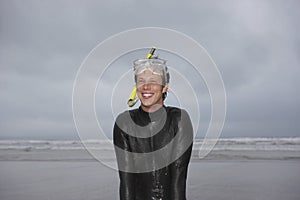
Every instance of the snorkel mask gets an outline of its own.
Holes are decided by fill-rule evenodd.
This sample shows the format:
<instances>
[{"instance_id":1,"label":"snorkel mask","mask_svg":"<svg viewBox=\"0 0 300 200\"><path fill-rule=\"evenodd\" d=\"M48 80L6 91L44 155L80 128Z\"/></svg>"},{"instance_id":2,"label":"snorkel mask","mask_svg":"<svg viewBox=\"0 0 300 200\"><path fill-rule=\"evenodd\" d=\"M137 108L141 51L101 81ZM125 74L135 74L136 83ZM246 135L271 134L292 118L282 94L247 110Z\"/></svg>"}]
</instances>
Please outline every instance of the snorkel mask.
<instances>
[{"instance_id":1,"label":"snorkel mask","mask_svg":"<svg viewBox=\"0 0 300 200\"><path fill-rule=\"evenodd\" d=\"M150 59L143 59L135 60L134 63L134 68L135 78L136 80L136 76L143 73L147 70L151 72L152 72L152 74L158 75L162 77L162 85L164 86L168 83L167 78L168 80L167 73L168 75L168 70L166 65L166 61L162 59L156 58L152 58Z\"/></svg>"},{"instance_id":2,"label":"snorkel mask","mask_svg":"<svg viewBox=\"0 0 300 200\"><path fill-rule=\"evenodd\" d=\"M146 59L140 59L136 60L133 62L134 66L135 82L136 82L136 76L146 71L147 70L151 71L153 74L160 75L162 78L162 85L164 86L169 83L169 74L168 69L166 64L166 60L161 59L157 57L153 57L153 55L156 49L156 47L152 47L152 48ZM134 106L137 103L138 99L136 95L136 86L134 86L134 88L129 99L127 103L130 107Z\"/></svg>"}]
</instances>

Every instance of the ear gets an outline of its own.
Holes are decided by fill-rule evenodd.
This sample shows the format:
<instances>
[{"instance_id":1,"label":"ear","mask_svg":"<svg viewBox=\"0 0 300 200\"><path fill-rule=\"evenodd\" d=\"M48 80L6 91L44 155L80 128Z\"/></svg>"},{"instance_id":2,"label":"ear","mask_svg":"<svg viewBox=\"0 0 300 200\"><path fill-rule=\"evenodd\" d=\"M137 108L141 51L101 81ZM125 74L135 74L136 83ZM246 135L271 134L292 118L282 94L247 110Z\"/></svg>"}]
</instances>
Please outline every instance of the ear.
<instances>
[{"instance_id":1,"label":"ear","mask_svg":"<svg viewBox=\"0 0 300 200\"><path fill-rule=\"evenodd\" d=\"M166 84L163 88L162 93L166 93L168 90L168 84Z\"/></svg>"}]
</instances>

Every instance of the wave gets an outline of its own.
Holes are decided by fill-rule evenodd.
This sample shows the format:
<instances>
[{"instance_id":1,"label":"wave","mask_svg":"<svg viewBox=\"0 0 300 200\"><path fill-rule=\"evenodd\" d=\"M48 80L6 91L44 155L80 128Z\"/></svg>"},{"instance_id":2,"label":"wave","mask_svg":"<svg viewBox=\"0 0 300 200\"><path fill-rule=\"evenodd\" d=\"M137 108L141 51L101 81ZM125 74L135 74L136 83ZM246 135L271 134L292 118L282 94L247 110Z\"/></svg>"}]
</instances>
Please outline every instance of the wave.
<instances>
[{"instance_id":1,"label":"wave","mask_svg":"<svg viewBox=\"0 0 300 200\"><path fill-rule=\"evenodd\" d=\"M62 161L71 160L93 160L93 157L87 153L86 149L91 150L98 153L106 159L113 160L114 158L114 148L111 140L84 140L86 141L75 140L0 140L0 160L50 160L64 160ZM263 159L276 159L283 160L300 159L300 137L294 138L220 138L217 143L209 154L205 159L220 160L224 160L235 159L240 160ZM199 160L199 151L204 150L208 147L203 139L194 139L192 160ZM208 140L208 142L212 142L212 140Z\"/></svg>"},{"instance_id":2,"label":"wave","mask_svg":"<svg viewBox=\"0 0 300 200\"><path fill-rule=\"evenodd\" d=\"M82 150L86 148L96 150L113 150L112 140L86 140L82 141L78 140L17 140L0 140L0 150L22 150L26 151L39 150ZM218 139L217 144L215 145L213 150L230 150L234 151L245 150L262 150L269 151L273 150L292 151L300 151L300 137L294 137L292 138L222 138ZM205 144L205 140L201 139L194 139L194 149L206 148Z\"/></svg>"}]
</instances>

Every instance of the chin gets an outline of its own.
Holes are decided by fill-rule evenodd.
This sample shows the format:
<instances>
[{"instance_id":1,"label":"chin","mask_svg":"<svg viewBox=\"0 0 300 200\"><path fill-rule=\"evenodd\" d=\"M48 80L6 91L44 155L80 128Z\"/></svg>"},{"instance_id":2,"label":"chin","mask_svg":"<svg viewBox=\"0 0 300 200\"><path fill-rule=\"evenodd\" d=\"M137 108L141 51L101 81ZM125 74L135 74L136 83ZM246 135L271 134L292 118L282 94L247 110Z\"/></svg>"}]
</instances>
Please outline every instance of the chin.
<instances>
[{"instance_id":1,"label":"chin","mask_svg":"<svg viewBox=\"0 0 300 200\"><path fill-rule=\"evenodd\" d=\"M149 108L155 105L156 104L143 102L142 101L142 105L145 107L149 107Z\"/></svg>"}]
</instances>

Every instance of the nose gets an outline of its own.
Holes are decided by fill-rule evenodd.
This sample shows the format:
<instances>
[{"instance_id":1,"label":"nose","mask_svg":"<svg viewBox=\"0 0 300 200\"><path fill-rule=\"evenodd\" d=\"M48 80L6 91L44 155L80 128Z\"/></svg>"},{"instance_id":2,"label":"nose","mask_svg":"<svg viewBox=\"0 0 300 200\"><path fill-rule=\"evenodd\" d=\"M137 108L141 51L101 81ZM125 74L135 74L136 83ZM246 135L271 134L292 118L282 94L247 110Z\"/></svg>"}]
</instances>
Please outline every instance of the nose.
<instances>
[{"instance_id":1,"label":"nose","mask_svg":"<svg viewBox=\"0 0 300 200\"><path fill-rule=\"evenodd\" d=\"M144 91L145 90L150 89L150 84L148 83L144 83L143 86Z\"/></svg>"}]
</instances>

